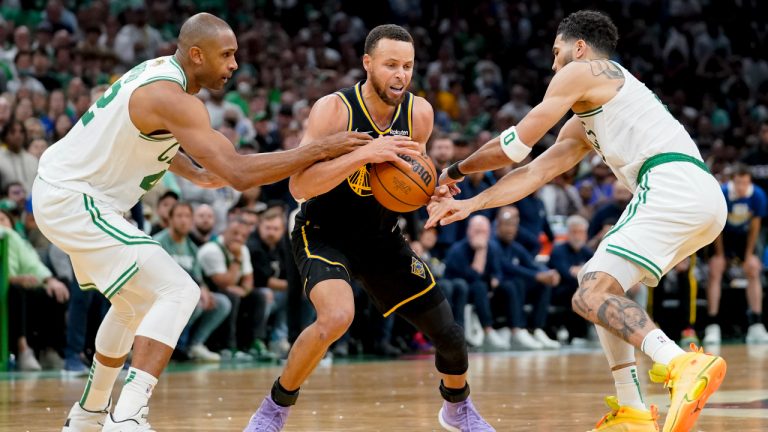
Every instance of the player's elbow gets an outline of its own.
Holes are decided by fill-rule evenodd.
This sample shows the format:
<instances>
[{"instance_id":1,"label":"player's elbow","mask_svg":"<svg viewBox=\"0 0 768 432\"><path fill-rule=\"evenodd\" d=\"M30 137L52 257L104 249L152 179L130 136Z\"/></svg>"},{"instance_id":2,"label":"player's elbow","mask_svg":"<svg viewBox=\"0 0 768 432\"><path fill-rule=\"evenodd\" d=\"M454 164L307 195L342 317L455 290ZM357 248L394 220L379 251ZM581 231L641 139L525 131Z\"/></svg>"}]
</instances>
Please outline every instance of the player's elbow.
<instances>
[{"instance_id":1,"label":"player's elbow","mask_svg":"<svg viewBox=\"0 0 768 432\"><path fill-rule=\"evenodd\" d=\"M289 191L295 200L299 201L308 199L313 196L308 188L307 182L300 178L302 174L297 174L299 175L292 176L289 181Z\"/></svg>"}]
</instances>

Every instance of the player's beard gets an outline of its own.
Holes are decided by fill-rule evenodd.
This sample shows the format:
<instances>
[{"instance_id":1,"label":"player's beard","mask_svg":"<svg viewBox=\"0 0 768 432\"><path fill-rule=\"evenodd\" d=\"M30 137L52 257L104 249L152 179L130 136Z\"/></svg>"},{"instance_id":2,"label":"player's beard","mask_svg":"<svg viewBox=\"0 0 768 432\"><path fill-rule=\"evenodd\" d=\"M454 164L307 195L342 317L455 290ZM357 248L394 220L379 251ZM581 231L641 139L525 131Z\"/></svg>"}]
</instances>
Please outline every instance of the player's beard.
<instances>
[{"instance_id":1,"label":"player's beard","mask_svg":"<svg viewBox=\"0 0 768 432\"><path fill-rule=\"evenodd\" d=\"M397 99L393 99L387 94L385 85L383 85L378 81L374 75L371 75L370 80L374 90L383 102L391 106L398 106L403 100L405 96L406 92L405 93L406 88L404 86L403 93Z\"/></svg>"}]
</instances>

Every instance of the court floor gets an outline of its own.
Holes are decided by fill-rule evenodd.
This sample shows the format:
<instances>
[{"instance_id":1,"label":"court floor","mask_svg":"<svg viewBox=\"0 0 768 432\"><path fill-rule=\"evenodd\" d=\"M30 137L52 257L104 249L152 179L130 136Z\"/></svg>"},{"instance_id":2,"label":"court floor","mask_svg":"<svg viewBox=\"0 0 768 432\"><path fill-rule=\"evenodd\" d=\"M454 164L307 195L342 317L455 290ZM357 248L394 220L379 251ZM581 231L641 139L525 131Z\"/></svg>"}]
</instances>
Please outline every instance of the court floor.
<instances>
[{"instance_id":1,"label":"court floor","mask_svg":"<svg viewBox=\"0 0 768 432\"><path fill-rule=\"evenodd\" d=\"M612 392L613 386L604 356L597 350L529 353L474 353L470 359L470 381L472 397L481 413L499 431L588 431L606 411L601 399ZM439 381L429 356L396 361L346 361L319 368L304 386L298 404L292 409L286 431L440 431L436 416L441 403L437 388ZM158 431L241 431L280 371L279 366L246 365L226 366L173 367L161 380L152 399L149 421ZM728 362L728 374L721 389L710 401L694 430L707 432L768 431L768 346L751 347L735 345L722 347L721 354ZM55 373L0 374L0 431L59 431L71 404L80 397L85 379L64 379ZM645 372L650 363L640 354L647 398L665 413L667 397L662 386L649 383Z\"/></svg>"}]
</instances>

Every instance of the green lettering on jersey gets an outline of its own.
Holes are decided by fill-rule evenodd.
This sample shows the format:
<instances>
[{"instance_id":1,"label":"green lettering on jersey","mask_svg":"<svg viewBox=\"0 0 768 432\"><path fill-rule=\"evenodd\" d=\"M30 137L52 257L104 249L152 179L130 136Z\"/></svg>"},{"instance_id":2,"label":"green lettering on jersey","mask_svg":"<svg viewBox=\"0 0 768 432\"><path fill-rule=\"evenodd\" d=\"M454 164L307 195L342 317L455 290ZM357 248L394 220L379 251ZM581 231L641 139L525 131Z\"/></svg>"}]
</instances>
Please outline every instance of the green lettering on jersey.
<instances>
[{"instance_id":1,"label":"green lettering on jersey","mask_svg":"<svg viewBox=\"0 0 768 432\"><path fill-rule=\"evenodd\" d=\"M117 80L96 102L96 108L104 108L114 99L121 88L121 82ZM92 107L82 116L81 120L84 126L91 122L95 116L94 108Z\"/></svg>"},{"instance_id":2,"label":"green lettering on jersey","mask_svg":"<svg viewBox=\"0 0 768 432\"><path fill-rule=\"evenodd\" d=\"M149 175L143 178L140 186L143 190L148 191L154 187L159 181L167 170L163 170L157 173Z\"/></svg>"}]
</instances>

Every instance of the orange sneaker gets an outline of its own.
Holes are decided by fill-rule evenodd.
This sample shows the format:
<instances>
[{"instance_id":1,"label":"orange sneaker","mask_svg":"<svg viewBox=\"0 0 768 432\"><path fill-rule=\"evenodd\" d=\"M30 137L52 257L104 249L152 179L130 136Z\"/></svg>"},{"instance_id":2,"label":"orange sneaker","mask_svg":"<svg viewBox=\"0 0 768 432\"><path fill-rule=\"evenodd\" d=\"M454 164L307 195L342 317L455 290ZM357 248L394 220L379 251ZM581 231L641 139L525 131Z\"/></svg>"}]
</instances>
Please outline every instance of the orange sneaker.
<instances>
[{"instance_id":1,"label":"orange sneaker","mask_svg":"<svg viewBox=\"0 0 768 432\"><path fill-rule=\"evenodd\" d=\"M659 432L659 427L657 423L658 415L658 411L655 405L651 405L650 410L642 410L626 406L620 406L615 396L607 396L605 401L611 411L602 418L590 432Z\"/></svg>"},{"instance_id":2,"label":"orange sneaker","mask_svg":"<svg viewBox=\"0 0 768 432\"><path fill-rule=\"evenodd\" d=\"M666 366L656 363L649 373L652 382L663 383L665 387L670 389L671 397L671 404L663 428L663 432L689 432L693 427L708 398L719 388L726 374L726 362L722 357L705 354L702 349L691 344L692 351L676 357Z\"/></svg>"}]
</instances>

